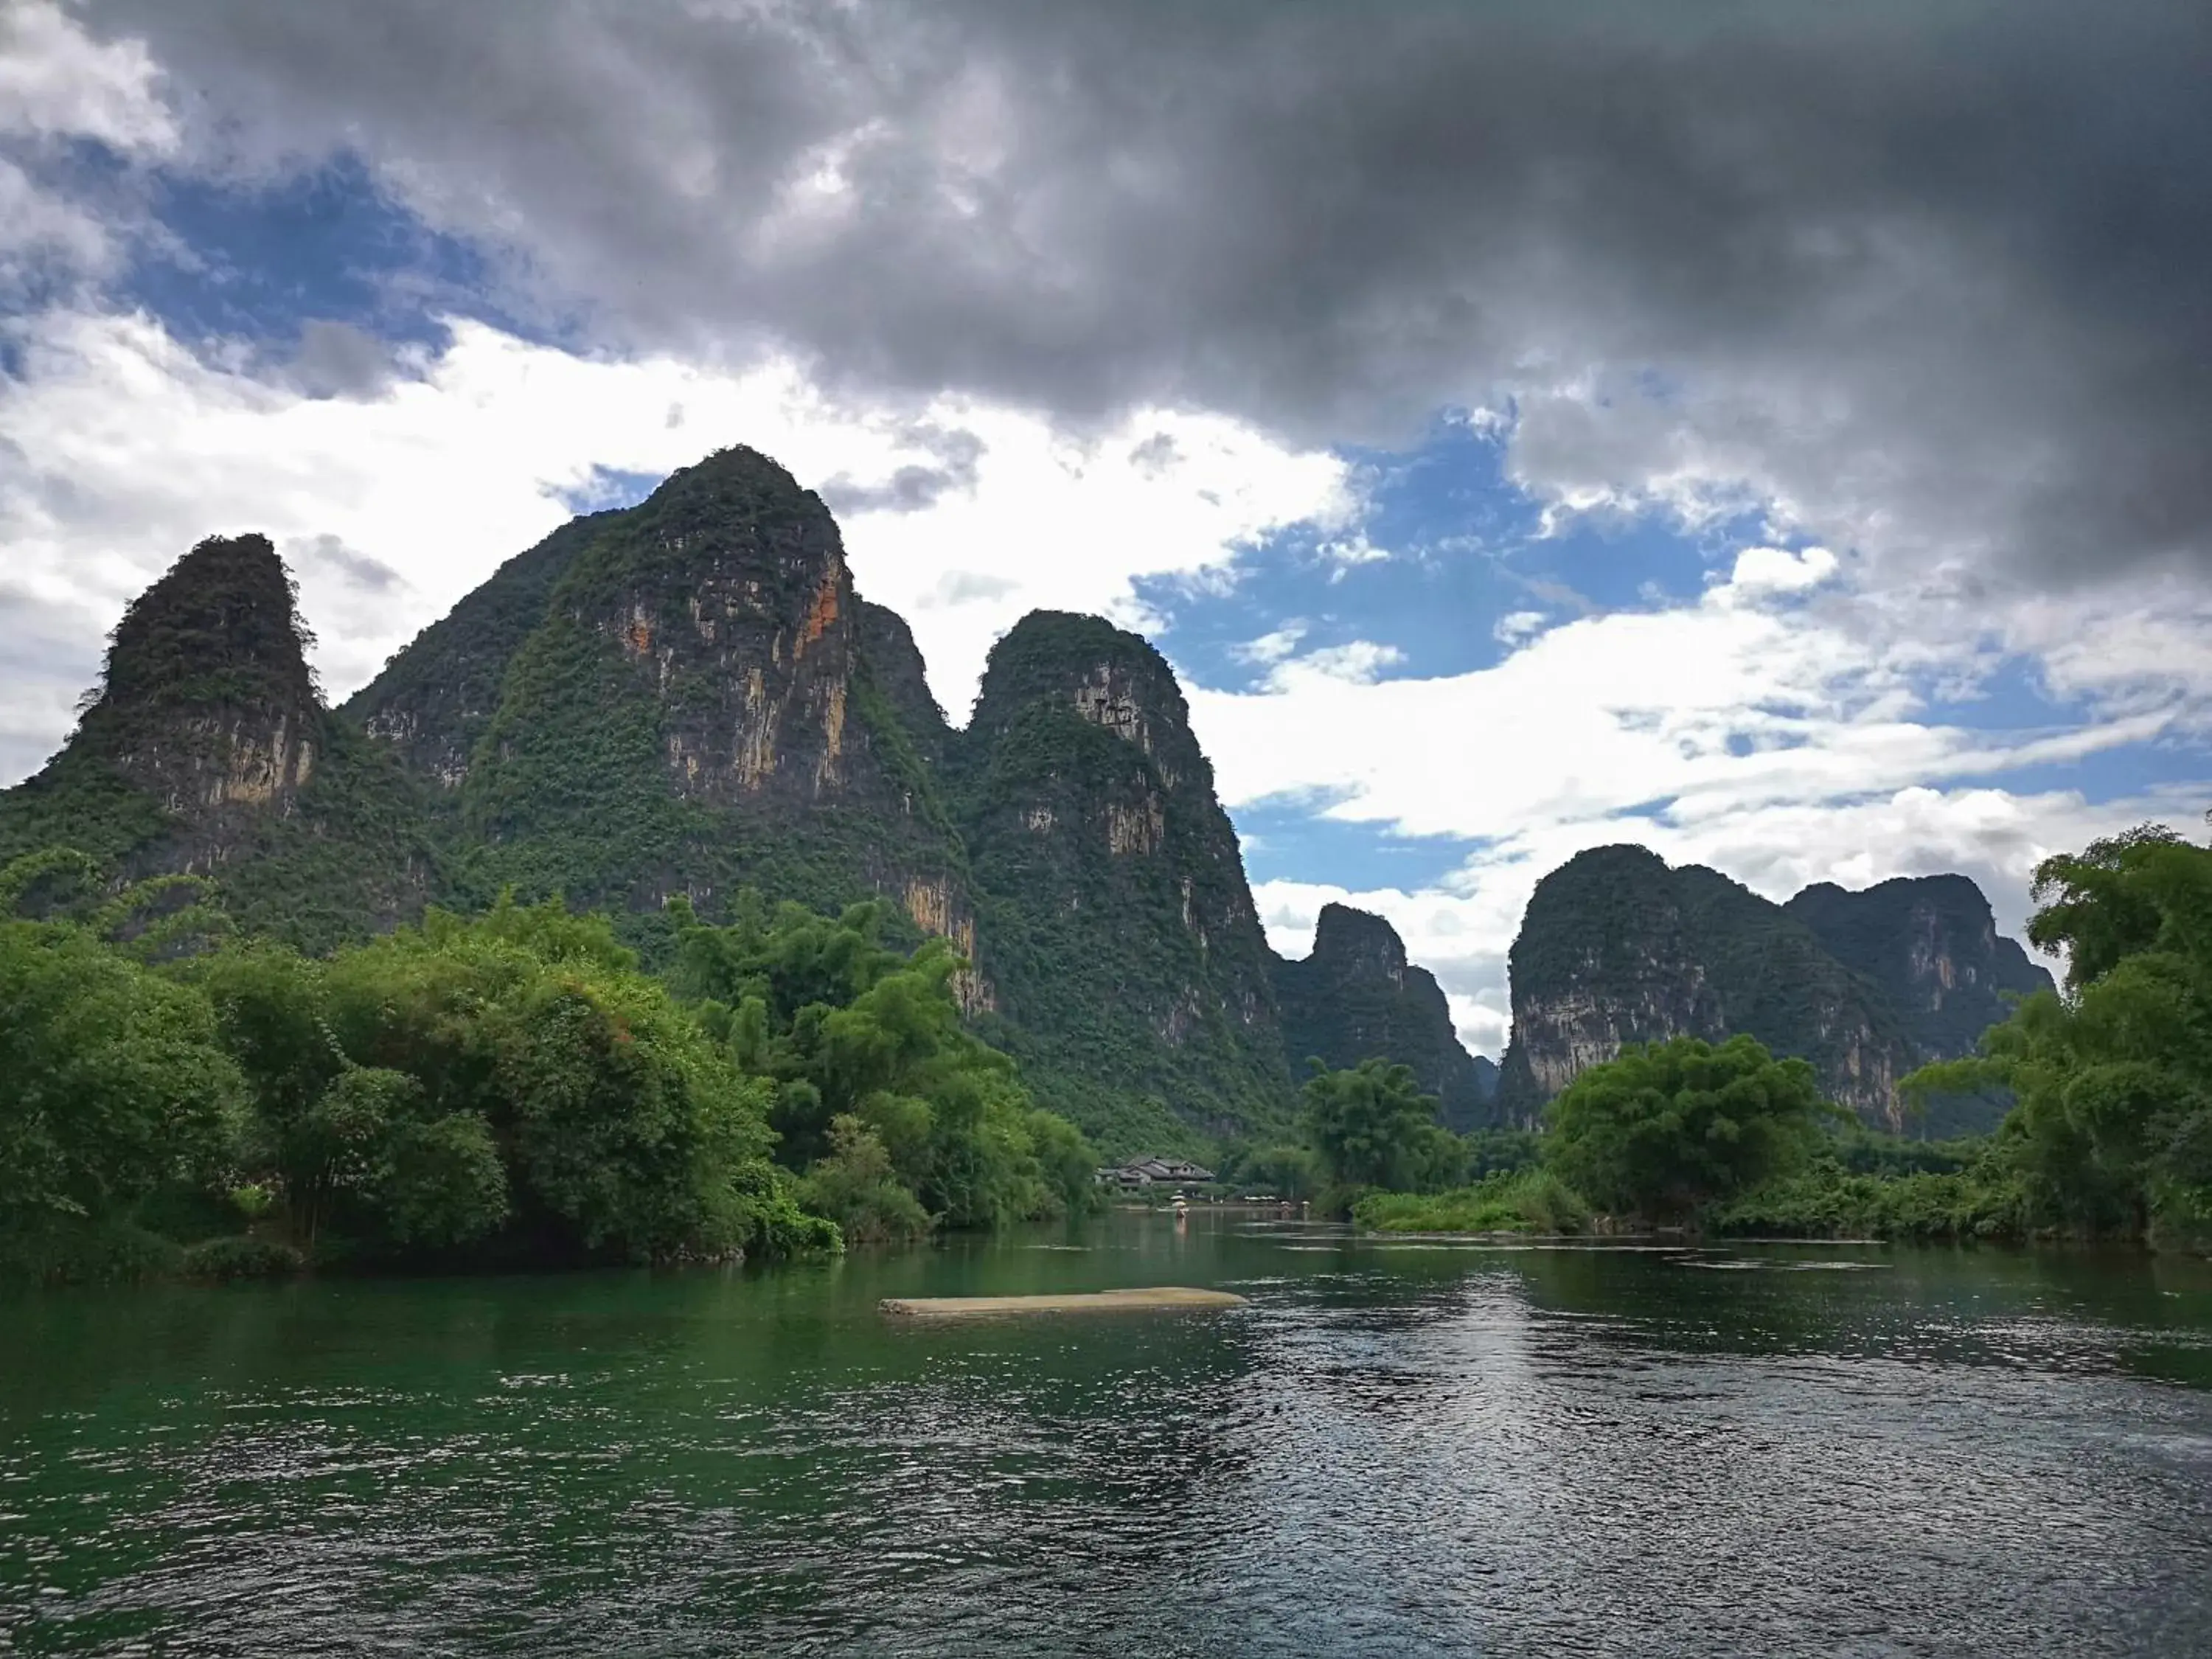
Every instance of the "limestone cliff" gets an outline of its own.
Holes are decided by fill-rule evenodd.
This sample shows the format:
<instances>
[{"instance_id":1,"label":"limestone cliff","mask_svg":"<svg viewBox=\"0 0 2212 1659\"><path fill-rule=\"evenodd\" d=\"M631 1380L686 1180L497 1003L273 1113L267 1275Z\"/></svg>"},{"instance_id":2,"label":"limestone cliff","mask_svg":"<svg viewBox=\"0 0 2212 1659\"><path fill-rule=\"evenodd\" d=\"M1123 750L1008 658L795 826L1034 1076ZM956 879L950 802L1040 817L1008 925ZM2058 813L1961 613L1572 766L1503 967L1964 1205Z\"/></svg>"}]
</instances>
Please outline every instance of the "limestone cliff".
<instances>
[{"instance_id":1,"label":"limestone cliff","mask_svg":"<svg viewBox=\"0 0 2212 1659\"><path fill-rule=\"evenodd\" d=\"M1500 1079L1500 1109L1517 1121L1533 1121L1543 1104L1588 1066L1614 1057L1624 1045L1689 1035L1714 1039L1747 1032L1776 1052L1811 1060L1829 1097L1884 1127L1905 1124L1894 1084L1921 1059L1909 1028L1878 986L1840 963L1797 917L1716 872L1695 865L1673 869L1643 847L1613 846L1581 854L1539 883L1510 955L1513 1030Z\"/></svg>"},{"instance_id":2,"label":"limestone cliff","mask_svg":"<svg viewBox=\"0 0 2212 1659\"><path fill-rule=\"evenodd\" d=\"M877 690L881 692L921 762L932 769L942 764L953 735L927 684L925 663L906 621L889 608L861 599L857 602L858 646Z\"/></svg>"},{"instance_id":3,"label":"limestone cliff","mask_svg":"<svg viewBox=\"0 0 2212 1659\"><path fill-rule=\"evenodd\" d=\"M1496 1093L1496 1067L1486 1059L1468 1054L1457 1038L1444 994L1429 971L1408 963L1402 941L1385 918L1334 902L1321 910L1312 953L1304 959L1273 961L1271 971L1292 1073L1303 1074L1309 1055L1334 1068L1350 1068L1366 1058L1381 1057L1409 1066L1425 1091L1438 1097L1440 1120L1461 1133L1489 1123Z\"/></svg>"},{"instance_id":4,"label":"limestone cliff","mask_svg":"<svg viewBox=\"0 0 2212 1659\"><path fill-rule=\"evenodd\" d=\"M1984 1030L2007 1018L2014 1000L2055 988L2050 972L2032 961L2018 941L1998 935L1988 901L1974 882L1961 874L1894 878L1855 892L1826 883L1807 887L1787 902L1786 911L1806 925L1838 961L1880 986L1907 1023L1917 1044L1930 1055L1950 1058L1972 1052Z\"/></svg>"},{"instance_id":5,"label":"limestone cliff","mask_svg":"<svg viewBox=\"0 0 2212 1659\"><path fill-rule=\"evenodd\" d=\"M504 884L634 914L633 933L650 949L662 901L680 891L711 916L743 885L821 908L878 894L895 900L919 927L951 936L972 955L977 945L960 848L924 758L943 726L908 728L896 696L912 705L921 667L902 629L889 629L857 599L836 526L818 499L766 456L733 447L673 475L640 507L577 521L507 566L399 657L348 707L410 763L457 794L460 821L459 897L480 901Z\"/></svg>"},{"instance_id":6,"label":"limestone cliff","mask_svg":"<svg viewBox=\"0 0 2212 1659\"><path fill-rule=\"evenodd\" d=\"M104 861L119 880L167 872L210 876L240 921L313 945L366 933L417 912L434 878L434 857L418 801L399 771L323 706L304 654L307 641L288 571L265 537L249 535L201 542L129 606L114 630L101 681L68 745L35 777L0 796L0 859L47 845L70 845Z\"/></svg>"},{"instance_id":7,"label":"limestone cliff","mask_svg":"<svg viewBox=\"0 0 2212 1659\"><path fill-rule=\"evenodd\" d=\"M1073 1115L1110 1152L1155 1149L1195 1126L1215 1134L1280 1127L1291 1097L1264 941L1233 829L1214 795L1211 767L1190 728L1186 702L1167 664L1146 641L1096 617L1042 611L1025 617L994 648L972 720L953 756L957 807L977 887L984 897L986 954L1001 999L1004 1037L1048 1103Z\"/></svg>"}]
</instances>

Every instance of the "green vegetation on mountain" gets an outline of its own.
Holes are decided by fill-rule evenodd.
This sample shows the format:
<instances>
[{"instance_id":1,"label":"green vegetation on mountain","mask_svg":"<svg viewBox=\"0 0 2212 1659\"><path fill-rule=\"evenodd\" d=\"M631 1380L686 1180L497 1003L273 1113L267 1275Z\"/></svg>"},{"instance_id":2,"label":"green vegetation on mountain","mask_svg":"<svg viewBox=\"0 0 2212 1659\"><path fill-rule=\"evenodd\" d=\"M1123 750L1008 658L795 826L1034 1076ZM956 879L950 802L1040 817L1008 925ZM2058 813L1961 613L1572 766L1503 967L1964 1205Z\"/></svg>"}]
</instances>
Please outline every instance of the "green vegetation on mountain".
<instances>
[{"instance_id":1,"label":"green vegetation on mountain","mask_svg":"<svg viewBox=\"0 0 2212 1659\"><path fill-rule=\"evenodd\" d=\"M572 519L531 549L508 560L389 661L374 680L339 707L340 717L390 746L412 774L430 784L432 799L446 808L458 805L458 789L500 702L505 675L515 653L544 619L550 593L576 557L591 542L623 521L623 511L607 511Z\"/></svg>"},{"instance_id":2,"label":"green vegetation on mountain","mask_svg":"<svg viewBox=\"0 0 2212 1659\"><path fill-rule=\"evenodd\" d=\"M836 526L817 499L765 457L733 448L674 475L644 503L599 526L550 583L541 617L506 662L497 704L475 746L460 794L466 845L459 861L461 896L475 902L507 884L532 896L554 893L641 919L625 929L657 954L667 945L660 902L676 894L717 908L742 886L818 906L897 895L919 926L958 933L964 919L959 847L912 738L872 672ZM386 719L420 732L432 715L372 687ZM393 672L413 672L404 653Z\"/></svg>"},{"instance_id":3,"label":"green vegetation on mountain","mask_svg":"<svg viewBox=\"0 0 2212 1659\"><path fill-rule=\"evenodd\" d=\"M311 638L295 615L295 591L282 562L264 537L201 542L129 606L113 633L102 675L68 744L35 777L0 794L0 861L63 842L99 860L121 879L192 872L212 877L240 924L314 950L361 937L418 913L436 878L437 857L416 787L390 759L323 707L304 654Z\"/></svg>"},{"instance_id":4,"label":"green vegetation on mountain","mask_svg":"<svg viewBox=\"0 0 2212 1659\"><path fill-rule=\"evenodd\" d=\"M1510 954L1514 1029L1499 1085L1504 1115L1527 1123L1585 1066L1632 1045L1690 1035L1714 1042L1747 1034L1779 1054L1808 1060L1826 1096L1885 1128L1948 1133L1992 1127L2008 1103L2001 1094L1945 1097L1914 1120L1896 1085L1922 1061L1966 1054L1982 1029L2004 1013L2006 994L2039 982L2017 945L1996 937L1985 902L1964 877L1891 884L1856 896L1829 886L1808 889L1789 906L1775 905L1715 871L1693 866L1672 868L1642 847L1617 846L1583 853L1540 882Z\"/></svg>"},{"instance_id":5,"label":"green vegetation on mountain","mask_svg":"<svg viewBox=\"0 0 2212 1659\"><path fill-rule=\"evenodd\" d=\"M994 648L971 723L958 742L951 790L981 908L984 969L996 991L999 1018L988 1028L1018 1059L1038 1097L1071 1117L1113 1154L1206 1150L1206 1139L1285 1125L1291 1099L1262 936L1233 829L1213 793L1212 769L1190 729L1186 703L1168 665L1148 643L1097 618L1041 611L1025 617Z\"/></svg>"},{"instance_id":6,"label":"green vegetation on mountain","mask_svg":"<svg viewBox=\"0 0 2212 1659\"><path fill-rule=\"evenodd\" d=\"M1403 943L1386 919L1332 902L1320 911L1312 953L1302 960L1270 959L1271 977L1279 1007L1285 1048L1294 1065L1310 1056L1334 1068L1351 1068L1364 1059L1381 1058L1407 1065L1423 1090L1437 1097L1439 1121L1461 1132L1489 1121L1495 1095L1496 1067L1486 1059L1469 1054L1458 1039L1443 993L1431 973L1407 962Z\"/></svg>"},{"instance_id":7,"label":"green vegetation on mountain","mask_svg":"<svg viewBox=\"0 0 2212 1659\"><path fill-rule=\"evenodd\" d=\"M2053 988L2050 972L2032 962L2017 941L1997 935L1988 901L1973 882L1960 874L1894 878L1855 892L1824 882L1803 889L1783 908L1808 926L1837 961L1879 986L1905 1020L1922 1054L1940 1058L1971 1054L1984 1032L2009 1016L2014 1001Z\"/></svg>"}]
</instances>

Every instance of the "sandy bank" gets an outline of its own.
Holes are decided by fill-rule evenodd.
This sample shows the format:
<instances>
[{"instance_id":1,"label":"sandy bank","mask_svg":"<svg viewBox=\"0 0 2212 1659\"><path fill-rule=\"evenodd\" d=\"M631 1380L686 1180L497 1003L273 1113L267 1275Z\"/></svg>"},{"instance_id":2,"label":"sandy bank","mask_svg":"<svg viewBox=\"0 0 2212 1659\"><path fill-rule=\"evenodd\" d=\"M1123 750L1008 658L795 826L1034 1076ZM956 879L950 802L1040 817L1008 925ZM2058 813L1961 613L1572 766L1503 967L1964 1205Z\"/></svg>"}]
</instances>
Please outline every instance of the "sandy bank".
<instances>
[{"instance_id":1,"label":"sandy bank","mask_svg":"<svg viewBox=\"0 0 2212 1659\"><path fill-rule=\"evenodd\" d=\"M1212 1309L1242 1305L1246 1299L1230 1291L1168 1286L1116 1290L1085 1293L923 1298L884 1298L879 1305L884 1314L901 1316L951 1317L1006 1314Z\"/></svg>"}]
</instances>

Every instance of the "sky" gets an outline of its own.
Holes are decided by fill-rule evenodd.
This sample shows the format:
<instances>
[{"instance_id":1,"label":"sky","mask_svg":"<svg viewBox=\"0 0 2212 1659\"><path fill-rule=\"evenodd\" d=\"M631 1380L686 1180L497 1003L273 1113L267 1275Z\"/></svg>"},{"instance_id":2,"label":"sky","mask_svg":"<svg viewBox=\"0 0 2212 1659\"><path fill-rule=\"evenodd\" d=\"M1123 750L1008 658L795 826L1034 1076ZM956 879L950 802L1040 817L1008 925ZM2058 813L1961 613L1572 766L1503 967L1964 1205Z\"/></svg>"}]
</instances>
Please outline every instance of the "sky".
<instances>
[{"instance_id":1,"label":"sky","mask_svg":"<svg viewBox=\"0 0 2212 1659\"><path fill-rule=\"evenodd\" d=\"M2194 831L2212 796L2212 9L2177 0L1546 4L974 0L396 0L348 8L259 0L0 0L0 783L32 774L65 738L122 605L203 536L267 532L297 574L323 685L340 698L499 564L577 511L639 500L665 472L736 442L774 454L837 512L860 590L908 617L948 714L963 722L992 641L1030 608L1097 611L1149 635L1180 673L1276 948L1299 956L1332 898L1383 913L1443 984L1468 1045L1495 1056L1508 1035L1507 950L1534 882L1583 848L1633 840L1784 898L1803 884L1963 870L2016 933L2039 859L2148 818Z\"/></svg>"}]
</instances>

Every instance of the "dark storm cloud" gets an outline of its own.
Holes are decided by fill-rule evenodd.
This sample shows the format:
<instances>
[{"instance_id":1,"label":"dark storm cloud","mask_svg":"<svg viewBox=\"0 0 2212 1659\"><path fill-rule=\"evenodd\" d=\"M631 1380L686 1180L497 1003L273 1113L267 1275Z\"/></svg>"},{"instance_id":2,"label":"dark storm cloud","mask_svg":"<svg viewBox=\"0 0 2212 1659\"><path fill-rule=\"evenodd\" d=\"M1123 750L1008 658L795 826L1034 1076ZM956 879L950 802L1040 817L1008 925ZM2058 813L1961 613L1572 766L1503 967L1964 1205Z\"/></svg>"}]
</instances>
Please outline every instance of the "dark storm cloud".
<instances>
[{"instance_id":1,"label":"dark storm cloud","mask_svg":"<svg viewBox=\"0 0 2212 1659\"><path fill-rule=\"evenodd\" d=\"M303 323L296 347L283 369L283 377L310 398L369 397L385 391L400 374L392 349L374 336L343 322L316 319Z\"/></svg>"},{"instance_id":2,"label":"dark storm cloud","mask_svg":"<svg viewBox=\"0 0 2212 1659\"><path fill-rule=\"evenodd\" d=\"M833 384L908 394L951 388L1035 403L1078 422L1150 399L1231 410L1305 440L1402 439L1442 404L1513 398L1516 469L1534 485L1579 497L1735 480L1908 565L1960 557L2042 581L2166 562L2212 565L2212 10L2197 0L1597 6L970 0L807 7L390 0L371 8L248 0L113 0L90 13L100 27L146 33L204 153L255 165L356 144L417 212L508 252L550 307L582 307L608 338L700 352L796 348Z\"/></svg>"},{"instance_id":3,"label":"dark storm cloud","mask_svg":"<svg viewBox=\"0 0 2212 1659\"><path fill-rule=\"evenodd\" d=\"M870 511L915 512L931 507L949 490L974 489L985 447L980 437L969 430L919 423L908 433L908 441L931 452L935 465L903 465L882 483L864 484L841 472L820 486L817 492L832 512L841 515Z\"/></svg>"},{"instance_id":4,"label":"dark storm cloud","mask_svg":"<svg viewBox=\"0 0 2212 1659\"><path fill-rule=\"evenodd\" d=\"M382 561L349 547L336 536L325 532L295 544L289 550L299 562L324 567L349 585L371 594L382 595L406 588L409 585L399 571Z\"/></svg>"}]
</instances>

